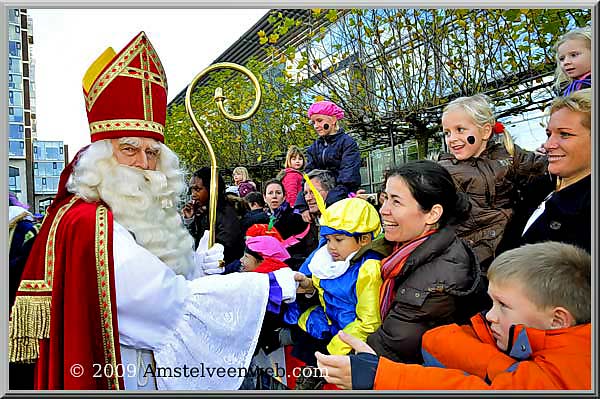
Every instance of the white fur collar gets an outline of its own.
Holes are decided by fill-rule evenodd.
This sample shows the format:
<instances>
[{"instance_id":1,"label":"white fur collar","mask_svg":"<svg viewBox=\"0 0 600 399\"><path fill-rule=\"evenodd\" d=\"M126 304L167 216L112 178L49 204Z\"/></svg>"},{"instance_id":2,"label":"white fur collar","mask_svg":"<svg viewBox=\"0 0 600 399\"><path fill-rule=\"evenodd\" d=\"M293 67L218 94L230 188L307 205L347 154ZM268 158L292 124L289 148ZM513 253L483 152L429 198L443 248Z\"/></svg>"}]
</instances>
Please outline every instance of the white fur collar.
<instances>
[{"instance_id":1,"label":"white fur collar","mask_svg":"<svg viewBox=\"0 0 600 399\"><path fill-rule=\"evenodd\" d=\"M318 249L308 265L309 269L314 276L320 279L334 279L340 276L346 272L350 265L350 260L353 258L357 251L352 253L343 261L334 261L333 259L327 250L327 246L325 245Z\"/></svg>"}]
</instances>

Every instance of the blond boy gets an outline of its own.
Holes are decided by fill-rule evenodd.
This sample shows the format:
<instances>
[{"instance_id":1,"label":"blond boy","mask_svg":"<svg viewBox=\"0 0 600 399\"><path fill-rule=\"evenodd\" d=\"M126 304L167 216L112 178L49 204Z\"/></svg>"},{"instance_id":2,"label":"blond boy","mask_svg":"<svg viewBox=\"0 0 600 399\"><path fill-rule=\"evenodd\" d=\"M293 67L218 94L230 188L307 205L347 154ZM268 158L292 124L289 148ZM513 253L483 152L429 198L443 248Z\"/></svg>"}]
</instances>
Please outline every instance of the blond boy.
<instances>
[{"instance_id":1,"label":"blond boy","mask_svg":"<svg viewBox=\"0 0 600 399\"><path fill-rule=\"evenodd\" d=\"M484 315L479 314L473 317L470 325L459 326L455 324L436 328L424 334L422 349L425 362L423 366L396 363L384 358L377 358L369 346L351 336L342 334L340 338L351 344L358 354L349 356L329 356L317 354L318 366L327 369L328 381L347 389L428 390L504 389L515 390L589 390L591 386L591 279L590 275L591 259L587 252L572 245L553 242L526 245L506 252L495 259L488 272L489 284L488 292L493 302L493 308Z\"/></svg>"}]
</instances>

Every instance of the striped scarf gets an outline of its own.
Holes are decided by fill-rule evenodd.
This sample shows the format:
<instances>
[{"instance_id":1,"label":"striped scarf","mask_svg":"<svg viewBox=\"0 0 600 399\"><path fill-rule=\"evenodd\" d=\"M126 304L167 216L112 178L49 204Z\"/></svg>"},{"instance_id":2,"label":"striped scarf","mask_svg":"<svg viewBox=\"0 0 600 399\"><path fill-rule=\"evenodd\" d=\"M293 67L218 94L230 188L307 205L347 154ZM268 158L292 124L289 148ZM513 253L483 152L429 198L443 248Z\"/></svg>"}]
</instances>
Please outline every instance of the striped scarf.
<instances>
[{"instance_id":1,"label":"striped scarf","mask_svg":"<svg viewBox=\"0 0 600 399\"><path fill-rule=\"evenodd\" d=\"M434 228L411 241L404 244L397 244L392 254L382 260L381 273L383 279L383 283L380 290L380 307L381 319L383 320L387 314L391 306L395 291L395 279L401 271L406 261L414 250L426 240L431 235L438 231Z\"/></svg>"}]
</instances>

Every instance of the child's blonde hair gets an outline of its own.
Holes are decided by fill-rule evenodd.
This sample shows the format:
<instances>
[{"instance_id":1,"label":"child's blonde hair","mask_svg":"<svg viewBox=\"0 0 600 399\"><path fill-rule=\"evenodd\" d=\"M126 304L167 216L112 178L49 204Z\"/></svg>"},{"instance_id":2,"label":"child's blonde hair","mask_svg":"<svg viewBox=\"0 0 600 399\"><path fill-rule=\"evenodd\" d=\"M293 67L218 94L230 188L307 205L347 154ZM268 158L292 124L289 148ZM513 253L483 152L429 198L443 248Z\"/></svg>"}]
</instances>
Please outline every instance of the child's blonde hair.
<instances>
[{"instance_id":1,"label":"child's blonde hair","mask_svg":"<svg viewBox=\"0 0 600 399\"><path fill-rule=\"evenodd\" d=\"M455 109L461 109L474 121L477 126L481 128L486 124L490 124L493 130L496 123L492 103L489 97L483 94L477 94L469 97L459 97L447 104L443 110L443 114ZM514 143L508 131L504 128L503 133L504 137L504 146L511 156L514 155Z\"/></svg>"},{"instance_id":2,"label":"child's blonde hair","mask_svg":"<svg viewBox=\"0 0 600 399\"><path fill-rule=\"evenodd\" d=\"M498 285L519 283L528 299L540 309L547 309L551 307L565 307L575 319L577 324L588 323L591 317L591 257L586 251L573 245L564 243L548 241L543 243L529 244L504 252L494 259L488 270L487 275L489 282Z\"/></svg>"},{"instance_id":3,"label":"child's blonde hair","mask_svg":"<svg viewBox=\"0 0 600 399\"><path fill-rule=\"evenodd\" d=\"M232 173L235 174L241 174L242 176L242 181L246 181L249 180L249 174L248 170L244 167L238 167L234 168Z\"/></svg>"},{"instance_id":4,"label":"child's blonde hair","mask_svg":"<svg viewBox=\"0 0 600 399\"><path fill-rule=\"evenodd\" d=\"M590 25L585 27L579 28L570 31L561 36L554 46L555 58L557 64L555 74L555 87L557 91L560 91L562 87L565 83L570 83L573 79L564 73L560 65L558 49L561 45L571 40L580 40L584 42L586 46L586 48L591 50L592 33Z\"/></svg>"},{"instance_id":5,"label":"child's blonde hair","mask_svg":"<svg viewBox=\"0 0 600 399\"><path fill-rule=\"evenodd\" d=\"M299 147L295 145L291 145L288 150L286 157L285 166L285 168L291 168L291 161L293 157L299 156L302 158L303 162L303 167L305 166L306 160L306 159L302 151Z\"/></svg>"}]
</instances>

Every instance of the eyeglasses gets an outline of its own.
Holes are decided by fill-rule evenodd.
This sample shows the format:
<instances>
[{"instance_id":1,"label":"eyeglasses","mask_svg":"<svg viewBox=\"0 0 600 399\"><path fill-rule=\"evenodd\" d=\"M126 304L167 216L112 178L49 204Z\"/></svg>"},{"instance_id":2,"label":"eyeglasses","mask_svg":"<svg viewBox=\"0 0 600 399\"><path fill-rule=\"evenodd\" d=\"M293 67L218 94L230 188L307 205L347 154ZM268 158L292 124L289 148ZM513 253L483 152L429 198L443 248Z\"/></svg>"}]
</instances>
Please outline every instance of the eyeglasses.
<instances>
[{"instance_id":1,"label":"eyeglasses","mask_svg":"<svg viewBox=\"0 0 600 399\"><path fill-rule=\"evenodd\" d=\"M313 194L312 190L308 190L303 192L304 196L306 196L310 194L310 195L314 195ZM320 189L322 190L317 190L321 195L322 196L327 193L327 192L328 191Z\"/></svg>"}]
</instances>

